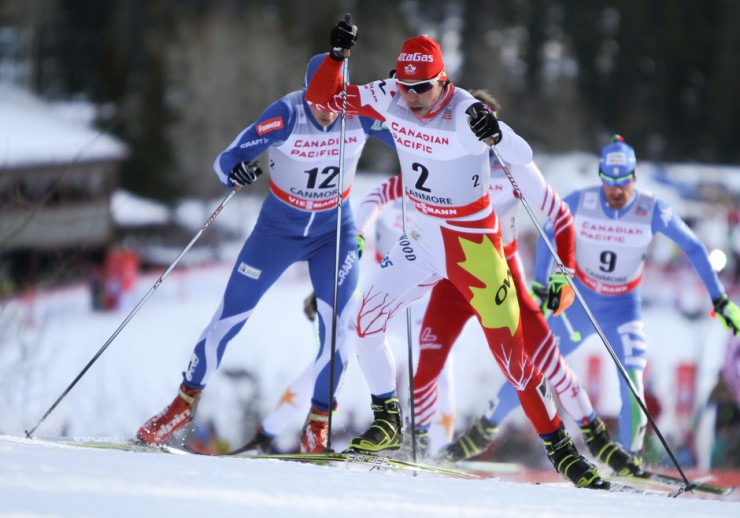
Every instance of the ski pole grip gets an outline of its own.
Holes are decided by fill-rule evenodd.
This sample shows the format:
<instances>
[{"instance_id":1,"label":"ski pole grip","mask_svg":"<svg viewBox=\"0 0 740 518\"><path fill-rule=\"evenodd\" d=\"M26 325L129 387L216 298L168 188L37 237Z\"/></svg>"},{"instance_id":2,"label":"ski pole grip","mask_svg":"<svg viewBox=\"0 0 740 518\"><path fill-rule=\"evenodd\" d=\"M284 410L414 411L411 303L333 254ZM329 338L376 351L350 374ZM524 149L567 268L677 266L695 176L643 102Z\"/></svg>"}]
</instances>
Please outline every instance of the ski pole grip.
<instances>
[{"instance_id":1,"label":"ski pole grip","mask_svg":"<svg viewBox=\"0 0 740 518\"><path fill-rule=\"evenodd\" d=\"M352 23L352 18L350 13L346 13L344 19L345 23L349 26L351 31ZM346 59L350 57L350 49L343 49L343 55Z\"/></svg>"},{"instance_id":2,"label":"ski pole grip","mask_svg":"<svg viewBox=\"0 0 740 518\"><path fill-rule=\"evenodd\" d=\"M473 105L471 105L465 112L469 117L477 119L478 117L478 113ZM492 147L495 143L492 137L486 137L488 138L482 140L486 143L486 144Z\"/></svg>"}]
</instances>

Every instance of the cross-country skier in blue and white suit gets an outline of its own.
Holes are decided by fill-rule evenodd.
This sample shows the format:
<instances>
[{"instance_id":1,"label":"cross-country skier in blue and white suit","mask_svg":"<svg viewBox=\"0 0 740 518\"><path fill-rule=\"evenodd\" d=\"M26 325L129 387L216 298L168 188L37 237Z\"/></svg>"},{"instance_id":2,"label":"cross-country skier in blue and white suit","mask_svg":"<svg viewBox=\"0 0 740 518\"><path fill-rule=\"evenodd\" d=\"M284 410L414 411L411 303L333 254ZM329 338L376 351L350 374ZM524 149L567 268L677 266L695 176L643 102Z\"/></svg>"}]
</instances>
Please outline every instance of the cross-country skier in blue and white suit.
<instances>
[{"instance_id":1,"label":"cross-country skier in blue and white suit","mask_svg":"<svg viewBox=\"0 0 740 518\"><path fill-rule=\"evenodd\" d=\"M722 284L709 262L707 249L669 205L652 194L635 188L636 172L635 150L616 134L610 144L602 149L599 166L599 176L603 185L577 190L564 198L574 218L576 265L574 282L644 402L643 376L647 361L646 353L647 345L641 311L641 297L638 289L648 248L656 233L664 234L684 251L704 284L712 300L716 316L735 335L740 328L740 310L728 297ZM549 316L547 322L558 339L562 355L568 355L596 331L580 303L575 302L559 317ZM620 442L635 455L642 455L647 419L624 381L620 377L622 405L619 417ZM543 300L547 295L547 280L551 271L552 257L541 237L538 243L534 290Z\"/></svg>"},{"instance_id":2,"label":"cross-country skier in blue and white suit","mask_svg":"<svg viewBox=\"0 0 740 518\"><path fill-rule=\"evenodd\" d=\"M334 402L329 393L331 338L335 275L338 279L335 389L347 360L345 332L349 329L345 309L357 287L359 266L357 232L349 203L342 203L339 273L335 274L339 177L340 171L343 179L342 201L347 199L364 144L371 135L376 136L395 152L395 145L389 132L379 123L369 118L353 115L345 116L344 165L339 169L341 120L336 113L320 111L304 101L306 85L326 54L312 57L308 64L303 89L290 93L273 103L216 158L214 168L219 179L227 188L236 188L253 183L262 172L255 160L264 150L269 150L270 176L270 191L262 207L255 226L237 258L220 305L196 344L177 395L169 406L146 422L137 433L138 440L152 444L160 444L192 419L195 406L209 378L218 367L229 342L242 328L267 290L291 264L301 261L307 261L310 278L318 301L319 329L321 346L315 363L315 382L311 408L302 437L302 450L306 452L322 452L326 446L328 413Z\"/></svg>"}]
</instances>

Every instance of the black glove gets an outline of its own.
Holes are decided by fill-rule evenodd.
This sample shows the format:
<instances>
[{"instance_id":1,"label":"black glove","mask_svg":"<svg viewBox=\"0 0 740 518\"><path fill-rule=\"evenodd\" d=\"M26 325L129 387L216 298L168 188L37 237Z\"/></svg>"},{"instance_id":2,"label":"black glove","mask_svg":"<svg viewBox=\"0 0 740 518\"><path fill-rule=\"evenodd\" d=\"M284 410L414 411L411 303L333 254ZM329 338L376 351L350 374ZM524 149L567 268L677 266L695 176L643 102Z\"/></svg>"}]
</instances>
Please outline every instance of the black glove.
<instances>
[{"instance_id":1,"label":"black glove","mask_svg":"<svg viewBox=\"0 0 740 518\"><path fill-rule=\"evenodd\" d=\"M348 12L343 21L338 22L336 26L332 30L330 36L330 43L331 49L330 54L333 59L341 62L344 58L344 51L349 50L353 47L357 39L358 30L356 25L352 25L351 21L351 17Z\"/></svg>"},{"instance_id":2,"label":"black glove","mask_svg":"<svg viewBox=\"0 0 740 518\"><path fill-rule=\"evenodd\" d=\"M232 185L242 187L242 186L251 184L263 173L257 161L253 161L251 162L241 162L232 168L228 178Z\"/></svg>"},{"instance_id":3,"label":"black glove","mask_svg":"<svg viewBox=\"0 0 740 518\"><path fill-rule=\"evenodd\" d=\"M317 300L315 292L312 292L308 297L304 299L304 313L309 320L313 322L317 316Z\"/></svg>"},{"instance_id":4,"label":"black glove","mask_svg":"<svg viewBox=\"0 0 740 518\"><path fill-rule=\"evenodd\" d=\"M481 102L476 102L469 107L466 111L469 117L469 126L479 140L483 141L491 137L494 145L499 143L503 137L497 119L488 106Z\"/></svg>"}]
</instances>

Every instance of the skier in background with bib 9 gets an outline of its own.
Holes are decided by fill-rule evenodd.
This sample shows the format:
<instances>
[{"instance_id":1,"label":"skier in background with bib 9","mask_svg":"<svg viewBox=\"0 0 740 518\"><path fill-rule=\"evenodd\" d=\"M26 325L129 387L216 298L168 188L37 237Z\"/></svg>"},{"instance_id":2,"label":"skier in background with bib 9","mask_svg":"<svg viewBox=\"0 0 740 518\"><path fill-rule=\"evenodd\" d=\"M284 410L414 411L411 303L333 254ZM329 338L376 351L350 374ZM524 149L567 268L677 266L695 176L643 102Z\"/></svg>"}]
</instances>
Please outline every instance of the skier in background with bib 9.
<instances>
[{"instance_id":1,"label":"skier in background with bib 9","mask_svg":"<svg viewBox=\"0 0 740 518\"><path fill-rule=\"evenodd\" d=\"M721 282L710 264L706 248L667 203L650 193L636 189L636 158L634 150L621 136L615 135L611 144L602 149L598 173L603 185L575 191L564 198L574 217L575 231L576 275L574 281L640 396L644 400L643 376L647 362L647 344L641 312L641 297L638 289L648 248L656 233L663 234L672 240L688 257L711 297L716 317L736 336L740 327L740 309L729 299ZM577 303L565 310L563 318L549 315L548 324L558 338L561 354L568 355L596 331L581 304ZM619 441L635 456L642 455L647 419L624 381L620 378L621 411L619 417ZM540 237L536 257L535 286L546 287L552 261L544 241ZM514 394L504 386L498 398L515 398Z\"/></svg>"}]
</instances>

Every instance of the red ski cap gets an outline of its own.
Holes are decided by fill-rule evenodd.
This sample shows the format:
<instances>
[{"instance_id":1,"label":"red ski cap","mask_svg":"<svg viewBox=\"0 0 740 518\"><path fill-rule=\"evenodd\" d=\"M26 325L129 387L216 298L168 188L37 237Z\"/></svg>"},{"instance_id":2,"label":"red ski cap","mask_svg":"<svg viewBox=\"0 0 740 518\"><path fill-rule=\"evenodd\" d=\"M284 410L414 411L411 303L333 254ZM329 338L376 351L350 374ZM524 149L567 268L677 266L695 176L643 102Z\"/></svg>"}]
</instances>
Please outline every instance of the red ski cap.
<instances>
[{"instance_id":1,"label":"red ski cap","mask_svg":"<svg viewBox=\"0 0 740 518\"><path fill-rule=\"evenodd\" d=\"M444 63L441 50L439 43L425 35L421 35L405 41L396 63L396 78L403 80L420 81L433 79L438 77L439 80L446 80L447 78L444 72Z\"/></svg>"}]
</instances>

